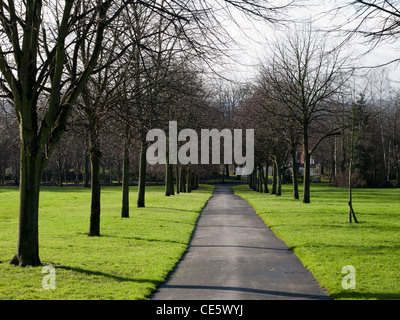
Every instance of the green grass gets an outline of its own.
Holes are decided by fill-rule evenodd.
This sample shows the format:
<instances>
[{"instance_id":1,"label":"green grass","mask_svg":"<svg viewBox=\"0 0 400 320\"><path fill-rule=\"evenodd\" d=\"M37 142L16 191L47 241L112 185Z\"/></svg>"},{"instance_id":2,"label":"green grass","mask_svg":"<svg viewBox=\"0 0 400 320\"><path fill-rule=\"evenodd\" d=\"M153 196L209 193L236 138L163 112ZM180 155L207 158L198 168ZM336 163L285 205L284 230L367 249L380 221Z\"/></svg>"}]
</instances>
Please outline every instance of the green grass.
<instances>
[{"instance_id":1,"label":"green grass","mask_svg":"<svg viewBox=\"0 0 400 320\"><path fill-rule=\"evenodd\" d=\"M131 199L130 218L120 218L121 200L122 195L120 187L106 187L102 189L101 237L88 237L90 198L90 189L70 187L58 188L42 188L40 199L39 224L40 257L43 264L55 266L56 275L56 290L43 290L42 285L42 278L48 274L42 274L42 267L21 268L7 264L16 251L18 220L18 189L12 187L0 188L0 299L147 299L157 286L161 284L186 250L200 212L213 192L213 186L201 185L201 188L189 194L185 193L165 198L163 187L146 187L146 208L135 208L137 187L130 187Z\"/></svg>"},{"instance_id":2,"label":"green grass","mask_svg":"<svg viewBox=\"0 0 400 320\"><path fill-rule=\"evenodd\" d=\"M282 197L266 194L262 194L252 191L246 186L235 187L235 192L250 203L265 222L289 247L299 257L302 262L313 274L322 287L327 288L331 297L335 299L400 299L400 189L354 189L353 206L360 224L348 223L347 190L331 187L323 183L312 184L311 193L311 204L304 204L299 200L293 200L291 186L285 184ZM342 279L347 275L342 273L342 268L347 265L352 265L356 272L356 288L344 290L342 286Z\"/></svg>"}]
</instances>

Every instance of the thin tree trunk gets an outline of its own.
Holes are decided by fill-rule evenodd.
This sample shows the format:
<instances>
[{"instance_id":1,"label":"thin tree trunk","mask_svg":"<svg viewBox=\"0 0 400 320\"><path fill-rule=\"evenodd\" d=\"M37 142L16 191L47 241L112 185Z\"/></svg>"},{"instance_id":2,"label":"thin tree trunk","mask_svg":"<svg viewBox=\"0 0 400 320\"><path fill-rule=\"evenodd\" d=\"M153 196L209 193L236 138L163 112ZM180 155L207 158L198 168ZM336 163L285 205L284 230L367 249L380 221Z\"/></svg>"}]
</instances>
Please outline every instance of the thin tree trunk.
<instances>
[{"instance_id":1,"label":"thin tree trunk","mask_svg":"<svg viewBox=\"0 0 400 320\"><path fill-rule=\"evenodd\" d=\"M186 193L190 193L191 191L191 175L190 168L191 167L187 166L186 175Z\"/></svg>"},{"instance_id":2,"label":"thin tree trunk","mask_svg":"<svg viewBox=\"0 0 400 320\"><path fill-rule=\"evenodd\" d=\"M310 203L310 154L308 148L308 127L306 122L303 127L303 145L304 167L303 188L303 198L302 202L305 203Z\"/></svg>"},{"instance_id":3,"label":"thin tree trunk","mask_svg":"<svg viewBox=\"0 0 400 320\"><path fill-rule=\"evenodd\" d=\"M271 194L276 194L277 188L277 172L276 163L274 160L273 164L273 168L272 183Z\"/></svg>"},{"instance_id":4,"label":"thin tree trunk","mask_svg":"<svg viewBox=\"0 0 400 320\"><path fill-rule=\"evenodd\" d=\"M142 141L141 144L140 162L139 167L139 175L138 190L137 207L145 207L145 192L146 172L146 146L144 141Z\"/></svg>"},{"instance_id":5,"label":"thin tree trunk","mask_svg":"<svg viewBox=\"0 0 400 320\"><path fill-rule=\"evenodd\" d=\"M352 128L352 133L350 146L350 150L349 169L349 182L348 180L349 186L348 185L349 195L349 203L348 201L349 209L349 223L353 222L352 221L352 215L356 224L357 223L358 223L355 213L352 206L352 180L353 164L354 150L355 146L354 137L354 128Z\"/></svg>"},{"instance_id":6,"label":"thin tree trunk","mask_svg":"<svg viewBox=\"0 0 400 320\"><path fill-rule=\"evenodd\" d=\"M60 156L58 156L58 158L56 162L57 166L57 180L58 178L57 183L58 187L62 187L63 186L62 179L62 161Z\"/></svg>"},{"instance_id":7,"label":"thin tree trunk","mask_svg":"<svg viewBox=\"0 0 400 320\"><path fill-rule=\"evenodd\" d=\"M293 198L295 199L299 199L298 184L298 180L297 182L298 176L298 171L296 157L296 150L294 147L292 150L292 171L293 189Z\"/></svg>"},{"instance_id":8,"label":"thin tree trunk","mask_svg":"<svg viewBox=\"0 0 400 320\"><path fill-rule=\"evenodd\" d=\"M268 186L268 175L269 165L267 161L266 166L266 170L265 175L263 171L262 174L263 172L264 188L264 193L269 193Z\"/></svg>"},{"instance_id":9,"label":"thin tree trunk","mask_svg":"<svg viewBox=\"0 0 400 320\"><path fill-rule=\"evenodd\" d=\"M174 194L174 190L173 177L172 166L169 162L169 155L168 150L166 155L165 180L165 196L175 195Z\"/></svg>"},{"instance_id":10,"label":"thin tree trunk","mask_svg":"<svg viewBox=\"0 0 400 320\"><path fill-rule=\"evenodd\" d=\"M259 162L259 168L260 184L260 192L262 193L264 190L264 184L265 186L264 180L263 165L261 159Z\"/></svg>"},{"instance_id":11,"label":"thin tree trunk","mask_svg":"<svg viewBox=\"0 0 400 320\"><path fill-rule=\"evenodd\" d=\"M179 194L180 192L180 179L179 168L179 164L176 164L175 167L176 183L176 193Z\"/></svg>"},{"instance_id":12,"label":"thin tree trunk","mask_svg":"<svg viewBox=\"0 0 400 320\"><path fill-rule=\"evenodd\" d=\"M277 175L276 173L277 178L276 185L276 196L281 196L282 192L282 166L281 161L282 160L278 159L276 161Z\"/></svg>"},{"instance_id":13,"label":"thin tree trunk","mask_svg":"<svg viewBox=\"0 0 400 320\"><path fill-rule=\"evenodd\" d=\"M100 214L101 208L100 199L101 191L100 168L100 164L101 154L97 134L95 129L89 133L90 154L91 168L91 202L90 221L90 225L88 235L91 236L100 236Z\"/></svg>"},{"instance_id":14,"label":"thin tree trunk","mask_svg":"<svg viewBox=\"0 0 400 320\"><path fill-rule=\"evenodd\" d=\"M130 173L129 169L130 165L129 152L129 140L126 136L125 139L124 153L123 160L123 167L122 188L122 200L121 217L124 218L129 218L129 183Z\"/></svg>"}]
</instances>

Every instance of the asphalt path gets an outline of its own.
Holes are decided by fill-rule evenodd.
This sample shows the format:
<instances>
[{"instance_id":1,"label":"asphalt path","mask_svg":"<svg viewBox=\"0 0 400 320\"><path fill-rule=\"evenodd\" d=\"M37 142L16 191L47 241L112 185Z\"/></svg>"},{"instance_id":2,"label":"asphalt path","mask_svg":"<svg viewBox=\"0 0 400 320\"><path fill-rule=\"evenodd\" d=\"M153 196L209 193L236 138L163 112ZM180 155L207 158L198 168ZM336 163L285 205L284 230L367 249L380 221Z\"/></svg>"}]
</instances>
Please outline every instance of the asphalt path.
<instances>
[{"instance_id":1,"label":"asphalt path","mask_svg":"<svg viewBox=\"0 0 400 320\"><path fill-rule=\"evenodd\" d=\"M312 274L302 264L292 251L280 240L273 233L245 200L233 194L232 185L216 185L216 189L201 214L187 251L163 285L162 284L150 299L157 300L276 300L299 299L303 300L316 299L330 299L325 291L320 288Z\"/></svg>"}]
</instances>

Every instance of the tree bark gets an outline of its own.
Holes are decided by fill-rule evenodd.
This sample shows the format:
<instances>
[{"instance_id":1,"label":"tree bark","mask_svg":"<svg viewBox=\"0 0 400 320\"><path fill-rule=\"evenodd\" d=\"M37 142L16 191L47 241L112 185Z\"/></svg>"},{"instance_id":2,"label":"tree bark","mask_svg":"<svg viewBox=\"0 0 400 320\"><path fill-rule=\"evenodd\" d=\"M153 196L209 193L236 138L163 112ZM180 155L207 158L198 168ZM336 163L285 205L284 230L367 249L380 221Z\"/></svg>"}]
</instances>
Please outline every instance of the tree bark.
<instances>
[{"instance_id":1,"label":"tree bark","mask_svg":"<svg viewBox=\"0 0 400 320\"><path fill-rule=\"evenodd\" d=\"M264 179L263 166L262 161L259 161L259 168L260 184L260 192L263 193L264 191L264 185L265 185L264 181L265 177Z\"/></svg>"},{"instance_id":2,"label":"tree bark","mask_svg":"<svg viewBox=\"0 0 400 320\"><path fill-rule=\"evenodd\" d=\"M269 165L267 161L266 166L266 171L264 176L264 172L263 171L264 189L264 193L269 193L268 186L268 175Z\"/></svg>"},{"instance_id":3,"label":"tree bark","mask_svg":"<svg viewBox=\"0 0 400 320\"><path fill-rule=\"evenodd\" d=\"M180 190L181 192L185 192L186 194L186 172L184 168L180 167L179 170L180 180L179 178L180 182Z\"/></svg>"},{"instance_id":4,"label":"tree bark","mask_svg":"<svg viewBox=\"0 0 400 320\"><path fill-rule=\"evenodd\" d=\"M349 223L353 222L352 221L352 215L354 218L355 223L358 223L355 213L352 206L352 183L353 163L354 153L356 145L355 139L354 134L355 136L354 121L354 117L352 120L352 128L350 144L350 148L349 167L349 174L348 183L349 199L348 203L349 207Z\"/></svg>"},{"instance_id":5,"label":"tree bark","mask_svg":"<svg viewBox=\"0 0 400 320\"><path fill-rule=\"evenodd\" d=\"M180 192L180 177L179 168L179 164L176 164L175 167L176 183L176 193L179 194Z\"/></svg>"},{"instance_id":6,"label":"tree bark","mask_svg":"<svg viewBox=\"0 0 400 320\"><path fill-rule=\"evenodd\" d=\"M276 194L277 188L277 171L276 162L273 162L273 172L272 181L271 194Z\"/></svg>"},{"instance_id":7,"label":"tree bark","mask_svg":"<svg viewBox=\"0 0 400 320\"><path fill-rule=\"evenodd\" d=\"M276 176L276 196L281 196L282 192L282 163L280 159L277 159L275 163L276 163L276 167L277 171Z\"/></svg>"},{"instance_id":8,"label":"tree bark","mask_svg":"<svg viewBox=\"0 0 400 320\"><path fill-rule=\"evenodd\" d=\"M353 160L352 159L353 156L350 157L349 172L349 203L348 201L349 209L349 223L353 222L352 221L352 217L354 218L354 222L357 223L358 223L355 213L352 206L352 169L353 171L352 164Z\"/></svg>"},{"instance_id":9,"label":"tree bark","mask_svg":"<svg viewBox=\"0 0 400 320\"><path fill-rule=\"evenodd\" d=\"M39 202L40 183L45 164L41 154L35 156L25 147L25 143L21 142L20 167L20 178L19 189L20 193L19 206L19 222L17 248L16 253L9 263L20 266L36 266L41 265L39 254L38 216Z\"/></svg>"},{"instance_id":10,"label":"tree bark","mask_svg":"<svg viewBox=\"0 0 400 320\"><path fill-rule=\"evenodd\" d=\"M190 193L191 191L191 175L190 168L191 167L187 166L186 171L186 193Z\"/></svg>"},{"instance_id":11,"label":"tree bark","mask_svg":"<svg viewBox=\"0 0 400 320\"><path fill-rule=\"evenodd\" d=\"M101 205L100 200L101 190L100 169L100 165L101 153L97 134L95 129L90 131L89 136L90 151L91 171L91 200L90 223L88 235L91 236L100 236L100 217Z\"/></svg>"},{"instance_id":12,"label":"tree bark","mask_svg":"<svg viewBox=\"0 0 400 320\"><path fill-rule=\"evenodd\" d=\"M57 180L58 187L62 187L63 186L62 179L62 162L61 157L59 154L57 161L56 160L57 168L57 176L58 182Z\"/></svg>"},{"instance_id":13,"label":"tree bark","mask_svg":"<svg viewBox=\"0 0 400 320\"><path fill-rule=\"evenodd\" d=\"M145 207L145 193L146 173L146 145L144 141L142 141L141 144L140 162L139 167L139 173L138 190L137 207Z\"/></svg>"},{"instance_id":14,"label":"tree bark","mask_svg":"<svg viewBox=\"0 0 400 320\"><path fill-rule=\"evenodd\" d=\"M308 142L308 124L305 122L303 126L303 147L304 167L303 188L303 198L302 202L305 203L310 203L310 156Z\"/></svg>"},{"instance_id":15,"label":"tree bark","mask_svg":"<svg viewBox=\"0 0 400 320\"><path fill-rule=\"evenodd\" d=\"M298 176L298 171L296 157L296 149L292 149L291 156L292 154L292 171L293 189L293 198L295 199L299 199L298 184L298 180L297 182Z\"/></svg>"},{"instance_id":16,"label":"tree bark","mask_svg":"<svg viewBox=\"0 0 400 320\"><path fill-rule=\"evenodd\" d=\"M123 167L122 188L122 200L121 217L124 218L129 218L129 183L130 173L129 169L130 165L129 152L129 140L126 136L125 141L124 151L123 162Z\"/></svg>"},{"instance_id":17,"label":"tree bark","mask_svg":"<svg viewBox=\"0 0 400 320\"><path fill-rule=\"evenodd\" d=\"M175 195L174 194L173 173L172 166L169 162L169 154L167 150L166 160L165 177L165 196Z\"/></svg>"}]
</instances>

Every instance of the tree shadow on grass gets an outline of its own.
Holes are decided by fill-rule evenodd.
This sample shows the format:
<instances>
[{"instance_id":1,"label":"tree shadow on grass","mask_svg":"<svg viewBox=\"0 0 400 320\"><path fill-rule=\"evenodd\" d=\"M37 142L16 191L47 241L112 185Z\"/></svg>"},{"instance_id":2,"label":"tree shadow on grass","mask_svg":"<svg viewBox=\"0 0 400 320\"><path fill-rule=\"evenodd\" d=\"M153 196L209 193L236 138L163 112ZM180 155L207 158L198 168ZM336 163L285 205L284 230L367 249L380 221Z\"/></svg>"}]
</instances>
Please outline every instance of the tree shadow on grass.
<instances>
[{"instance_id":1,"label":"tree shadow on grass","mask_svg":"<svg viewBox=\"0 0 400 320\"><path fill-rule=\"evenodd\" d=\"M156 286L156 287L163 283L164 282L156 280L150 279L137 279L133 278L123 277L116 275L111 274L98 271L89 270L76 267L64 266L56 266L56 269L62 269L68 271L72 271L88 275L89 276L97 276L104 277L115 280L115 281L124 282L146 283L150 283Z\"/></svg>"},{"instance_id":2,"label":"tree shadow on grass","mask_svg":"<svg viewBox=\"0 0 400 320\"><path fill-rule=\"evenodd\" d=\"M187 242L183 241L174 240L162 239L149 238L142 236L144 237L132 236L122 236L115 234L107 233L99 236L97 237L110 238L120 239L127 240L131 240L148 242L152 243L153 242L168 243L182 245L187 246L188 244Z\"/></svg>"}]
</instances>

